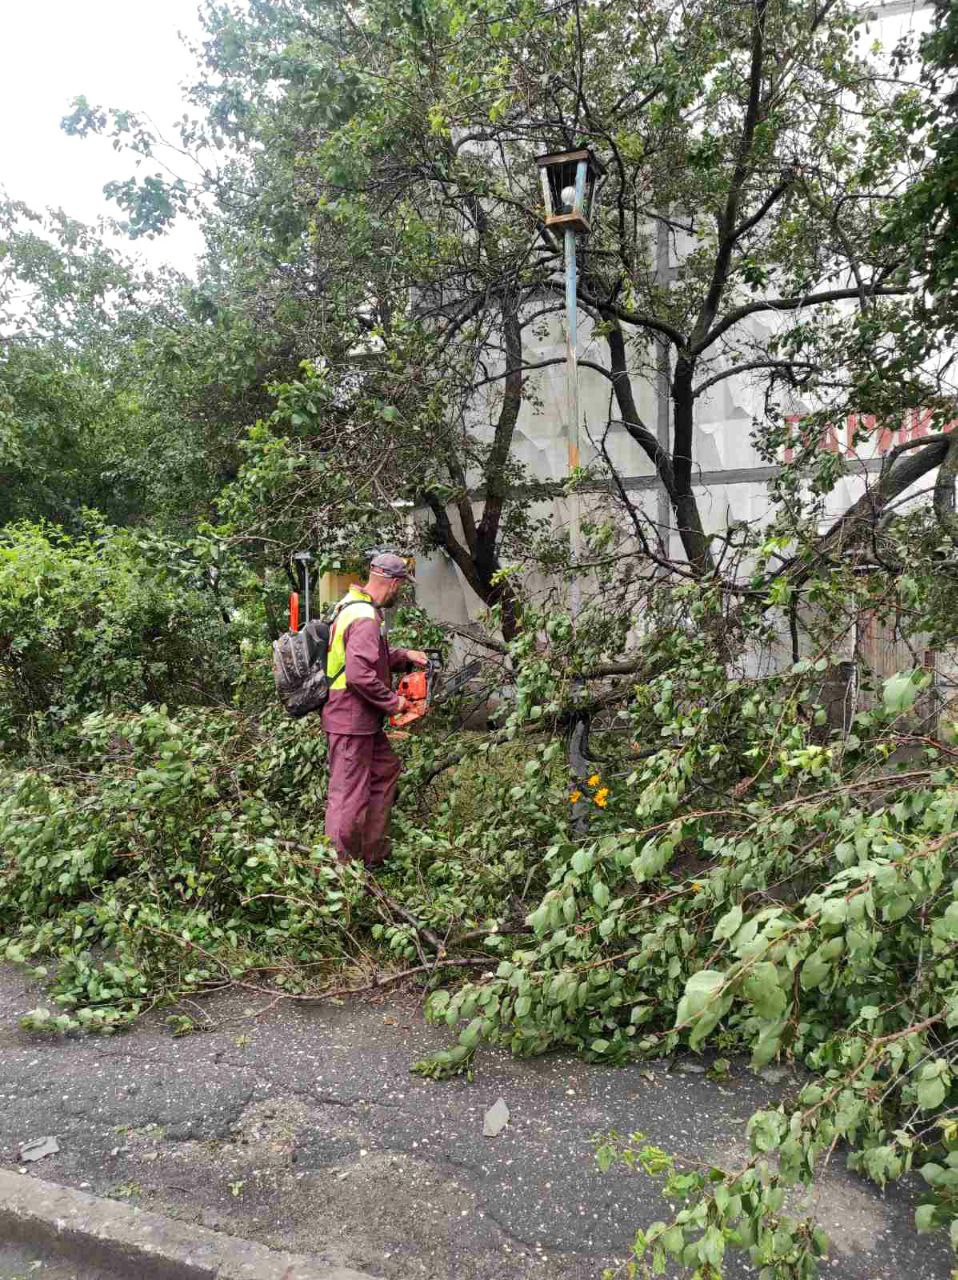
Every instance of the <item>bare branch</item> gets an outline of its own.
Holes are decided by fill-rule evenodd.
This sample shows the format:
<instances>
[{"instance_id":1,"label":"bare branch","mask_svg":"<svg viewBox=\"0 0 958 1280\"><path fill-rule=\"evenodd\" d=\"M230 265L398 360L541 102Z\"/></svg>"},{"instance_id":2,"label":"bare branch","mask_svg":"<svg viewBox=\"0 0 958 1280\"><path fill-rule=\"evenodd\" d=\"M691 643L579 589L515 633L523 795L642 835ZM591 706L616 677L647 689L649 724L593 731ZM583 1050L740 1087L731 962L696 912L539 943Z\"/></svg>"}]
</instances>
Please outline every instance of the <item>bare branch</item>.
<instances>
[{"instance_id":1,"label":"bare branch","mask_svg":"<svg viewBox=\"0 0 958 1280\"><path fill-rule=\"evenodd\" d=\"M820 366L811 362L767 359L752 361L735 365L712 376L696 386L693 391L693 398L697 398L713 386L727 379L745 372L760 370L780 370L787 373L802 369L810 373L818 370ZM793 386L798 384L798 378L794 377L789 379Z\"/></svg>"},{"instance_id":2,"label":"bare branch","mask_svg":"<svg viewBox=\"0 0 958 1280\"><path fill-rule=\"evenodd\" d=\"M728 280L733 250L739 235L745 233L736 228L739 205L749 170L749 162L755 131L760 118L765 42L765 20L768 0L753 0L752 42L747 101L735 165L730 181L725 207L718 217L719 242L710 285L690 338L690 345L694 350L712 325Z\"/></svg>"},{"instance_id":3,"label":"bare branch","mask_svg":"<svg viewBox=\"0 0 958 1280\"><path fill-rule=\"evenodd\" d=\"M773 298L761 300L739 306L728 313L716 324L695 347L693 354L699 355L710 346L729 329L750 315L768 311L783 312L844 300L860 298L860 289L856 287L828 290L802 296ZM914 291L908 286L894 287L866 286L868 297L895 296L905 296Z\"/></svg>"},{"instance_id":4,"label":"bare branch","mask_svg":"<svg viewBox=\"0 0 958 1280\"><path fill-rule=\"evenodd\" d=\"M939 436L924 439L919 449L913 440L889 453L890 464L880 475L877 483L836 520L814 547L815 555L804 564L797 574L797 581L803 581L813 572L814 566L823 554L844 550L873 526L888 504L913 485L916 481L942 463L949 448L949 437ZM788 568L797 564L797 559L790 562Z\"/></svg>"}]
</instances>

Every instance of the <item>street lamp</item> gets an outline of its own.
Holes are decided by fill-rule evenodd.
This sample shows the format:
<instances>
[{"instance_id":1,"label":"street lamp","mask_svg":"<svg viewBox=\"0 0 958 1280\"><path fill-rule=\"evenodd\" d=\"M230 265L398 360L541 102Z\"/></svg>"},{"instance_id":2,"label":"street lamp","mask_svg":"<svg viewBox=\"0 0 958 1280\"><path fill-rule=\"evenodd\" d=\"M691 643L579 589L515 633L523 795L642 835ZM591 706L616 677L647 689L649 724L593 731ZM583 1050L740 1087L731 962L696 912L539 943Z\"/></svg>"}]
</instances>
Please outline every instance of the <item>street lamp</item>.
<instances>
[{"instance_id":1,"label":"street lamp","mask_svg":"<svg viewBox=\"0 0 958 1280\"><path fill-rule=\"evenodd\" d=\"M597 187L606 169L589 148L578 150L544 154L535 158L539 168L546 214L545 224L555 231L570 231L587 235L591 230L590 218L594 215Z\"/></svg>"},{"instance_id":2,"label":"street lamp","mask_svg":"<svg viewBox=\"0 0 958 1280\"><path fill-rule=\"evenodd\" d=\"M570 476L580 465L577 348L577 273L576 246L577 236L587 236L591 231L591 219L595 214L597 189L606 170L590 149L543 154L537 157L545 209L545 226L555 233L562 232L564 240L566 295L567 389L567 465ZM579 499L574 487L570 492L570 539L573 564L577 565L580 558L581 524ZM574 622L579 612L579 582L573 576L571 610Z\"/></svg>"},{"instance_id":3,"label":"street lamp","mask_svg":"<svg viewBox=\"0 0 958 1280\"><path fill-rule=\"evenodd\" d=\"M577 345L577 273L576 246L577 236L589 236L596 209L598 190L606 169L588 148L571 151L545 154L537 157L545 209L545 226L554 233L562 232L564 241L566 299L567 381L567 467L570 478L580 465ZM588 760L589 715L580 711L573 715L568 744L570 771L579 797L573 805L572 824L574 835L585 835L588 829L589 803L585 796L584 782L590 771ZM574 482L569 489L570 548L573 570L570 603L573 627L577 624L580 607L581 516L579 493Z\"/></svg>"}]
</instances>

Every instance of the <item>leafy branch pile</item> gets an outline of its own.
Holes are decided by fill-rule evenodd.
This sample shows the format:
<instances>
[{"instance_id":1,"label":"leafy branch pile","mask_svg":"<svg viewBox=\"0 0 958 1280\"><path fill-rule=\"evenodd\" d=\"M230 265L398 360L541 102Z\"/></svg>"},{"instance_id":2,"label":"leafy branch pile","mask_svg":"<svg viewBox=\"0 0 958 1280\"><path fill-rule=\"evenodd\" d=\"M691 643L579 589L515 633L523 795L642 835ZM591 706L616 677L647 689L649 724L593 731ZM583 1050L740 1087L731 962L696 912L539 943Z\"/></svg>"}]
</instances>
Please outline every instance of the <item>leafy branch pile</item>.
<instances>
[{"instance_id":1,"label":"leafy branch pile","mask_svg":"<svg viewBox=\"0 0 958 1280\"><path fill-rule=\"evenodd\" d=\"M240 982L265 994L328 998L332 987L363 990L407 973L478 962L480 939L501 924L504 905L521 924L523 891L539 876L539 849L554 831L554 813L562 811L565 789L556 742L539 749L523 784L516 787L512 769L530 764L528 756L434 793L432 810L425 825L414 811L398 814L395 851L380 894L357 867L341 867L324 838L325 740L317 722L293 723L275 708L146 707L92 711L60 733L61 750L46 761L9 758L0 774L0 956L30 965L46 982L53 1007L28 1014L25 1025L40 1030L116 1030L152 1007ZM414 747L409 776L433 770L437 750L426 743ZM267 666L263 647L251 657L251 685Z\"/></svg>"},{"instance_id":2,"label":"leafy branch pile","mask_svg":"<svg viewBox=\"0 0 958 1280\"><path fill-rule=\"evenodd\" d=\"M558 729L576 700L574 666L595 658L559 616L523 632L512 645L516 690L512 714L496 734L456 737L461 763L448 769L448 727L410 741L393 857L376 893L357 869L337 866L322 836L324 742L316 724L295 724L256 704L255 678L238 681L235 706L91 710L72 724L63 749L46 760L9 760L0 807L0 917L6 958L29 964L46 979L51 1003L25 1020L35 1030L116 1030L149 1008L240 982L267 1000L338 995L408 975L432 986L428 1014L459 1030L454 1046L417 1065L434 1077L470 1068L482 1041L500 1041L520 1055L570 1047L592 1060L619 1063L691 1050L750 1054L754 1067L793 1058L811 1073L799 1095L749 1123L752 1157L739 1171L683 1169L640 1143L605 1143L599 1154L666 1173L666 1195L683 1206L675 1219L640 1232L637 1251L717 1274L726 1248L746 1248L771 1276L810 1276L824 1241L813 1225L786 1211L788 1185L811 1180L820 1159L843 1140L853 1166L883 1185L918 1166L928 1185L917 1225L957 1229L954 1032L958 1022L958 750L915 720L929 678L919 670L898 674L864 696L848 733L829 729L823 693L831 661L808 657L763 678L743 674L742 654L771 637L763 609L738 605L738 656L730 647L728 600L714 587L651 585L647 597L650 629L633 656L636 674L597 685L594 773L579 784L592 818L586 839L569 836L570 791ZM807 619L811 640L834 649L840 600L868 588L838 578L818 588L835 606ZM929 606L918 579L895 586L887 608ZM171 1022L182 1033L194 1023L177 1010ZM608 642L597 619L594 644Z\"/></svg>"},{"instance_id":3,"label":"leafy branch pile","mask_svg":"<svg viewBox=\"0 0 958 1280\"><path fill-rule=\"evenodd\" d=\"M849 1145L849 1164L882 1185L919 1167L928 1189L916 1218L922 1231L947 1225L958 1244L958 1085L955 1050L958 1011L958 749L918 731L914 712L927 676L917 670L888 679L844 736L828 732L821 694L827 659L801 660L774 678L732 680L716 655L717 602L695 587L687 596L697 627L668 629L648 649L651 678L635 691L628 735L634 743L662 743L660 749L614 778L596 775L586 785L599 805L588 841L555 840L545 854L549 885L528 916L532 938L499 941L496 974L432 995L429 1015L460 1029L457 1050L419 1064L430 1075L459 1070L483 1040L502 1042L521 1055L567 1046L594 1060L618 1063L690 1049L749 1054L756 1070L779 1058L796 1060L812 1074L796 1098L751 1118L751 1158L741 1171L679 1169L642 1143L607 1143L600 1152L605 1163L624 1158L668 1175L665 1196L683 1207L674 1220L640 1232L635 1251L658 1271L668 1256L706 1276L718 1275L726 1247L744 1248L766 1276L812 1276L825 1241L814 1225L784 1211L788 1186L812 1181L819 1163L840 1141Z\"/></svg>"}]
</instances>

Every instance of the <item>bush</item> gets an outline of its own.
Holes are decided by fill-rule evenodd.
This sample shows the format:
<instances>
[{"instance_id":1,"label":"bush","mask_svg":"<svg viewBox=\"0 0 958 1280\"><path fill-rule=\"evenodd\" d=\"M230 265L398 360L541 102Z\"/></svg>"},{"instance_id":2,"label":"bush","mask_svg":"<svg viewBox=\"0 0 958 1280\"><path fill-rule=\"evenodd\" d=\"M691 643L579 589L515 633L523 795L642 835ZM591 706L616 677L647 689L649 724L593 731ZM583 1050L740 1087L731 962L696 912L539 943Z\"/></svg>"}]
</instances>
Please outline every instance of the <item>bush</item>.
<instances>
[{"instance_id":1,"label":"bush","mask_svg":"<svg viewBox=\"0 0 958 1280\"><path fill-rule=\"evenodd\" d=\"M29 741L42 744L87 712L103 707L132 708L157 700L173 706L222 701L229 697L236 663L235 636L215 591L215 550L210 546L181 547L144 533L107 527L88 519L88 532L74 537L50 525L17 524L0 531L0 750L22 750Z\"/></svg>"}]
</instances>

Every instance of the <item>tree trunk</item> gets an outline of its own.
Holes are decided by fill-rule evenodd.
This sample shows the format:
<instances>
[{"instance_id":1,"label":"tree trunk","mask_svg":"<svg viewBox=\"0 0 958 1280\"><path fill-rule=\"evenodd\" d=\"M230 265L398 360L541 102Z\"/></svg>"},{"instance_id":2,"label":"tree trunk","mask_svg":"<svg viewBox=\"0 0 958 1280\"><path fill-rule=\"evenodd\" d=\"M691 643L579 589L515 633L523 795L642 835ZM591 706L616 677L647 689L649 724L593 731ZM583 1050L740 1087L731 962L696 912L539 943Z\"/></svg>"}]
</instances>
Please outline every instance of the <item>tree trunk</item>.
<instances>
[{"instance_id":1,"label":"tree trunk","mask_svg":"<svg viewBox=\"0 0 958 1280\"><path fill-rule=\"evenodd\" d=\"M456 536L450 521L443 497L427 491L423 496L433 515L433 529L437 542L462 573L469 586L487 607L500 606L502 617L502 631L506 640L511 641L520 629L518 601L507 583L492 581L500 567L498 557L486 548L483 555L472 554ZM477 568L480 560L483 564L483 573Z\"/></svg>"},{"instance_id":2,"label":"tree trunk","mask_svg":"<svg viewBox=\"0 0 958 1280\"><path fill-rule=\"evenodd\" d=\"M701 577L714 570L714 565L692 485L694 414L693 382L695 362L679 351L672 384L673 426L672 465L674 480L674 491L670 496L680 538L690 565Z\"/></svg>"},{"instance_id":3,"label":"tree trunk","mask_svg":"<svg viewBox=\"0 0 958 1280\"><path fill-rule=\"evenodd\" d=\"M710 572L714 566L691 484L694 401L693 388L694 362L679 353L671 389L673 408L674 438L671 452L663 448L657 438L640 420L628 370L626 346L622 331L611 313L603 313L603 320L611 326L607 336L613 389L623 425L652 462L669 498L685 553L691 566L700 576Z\"/></svg>"}]
</instances>

